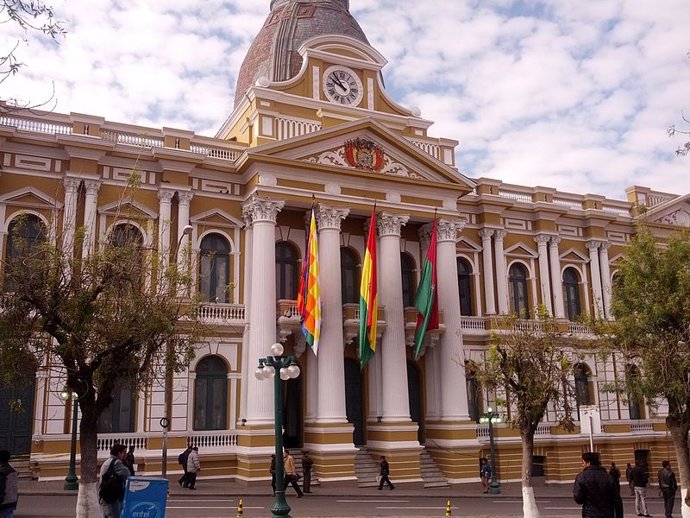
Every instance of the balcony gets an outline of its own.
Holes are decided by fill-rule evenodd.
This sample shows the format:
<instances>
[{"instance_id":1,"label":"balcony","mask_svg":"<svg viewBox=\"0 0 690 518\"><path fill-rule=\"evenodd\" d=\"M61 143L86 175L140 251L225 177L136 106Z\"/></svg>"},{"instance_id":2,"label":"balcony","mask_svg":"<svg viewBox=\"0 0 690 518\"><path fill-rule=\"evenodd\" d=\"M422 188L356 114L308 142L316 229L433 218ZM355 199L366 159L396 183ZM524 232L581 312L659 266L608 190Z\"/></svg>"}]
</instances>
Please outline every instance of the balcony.
<instances>
[{"instance_id":1,"label":"balcony","mask_svg":"<svg viewBox=\"0 0 690 518\"><path fill-rule=\"evenodd\" d=\"M201 303L198 308L198 315L199 319L203 324L218 325L242 325L246 322L245 311L245 306L237 304L213 303Z\"/></svg>"}]
</instances>

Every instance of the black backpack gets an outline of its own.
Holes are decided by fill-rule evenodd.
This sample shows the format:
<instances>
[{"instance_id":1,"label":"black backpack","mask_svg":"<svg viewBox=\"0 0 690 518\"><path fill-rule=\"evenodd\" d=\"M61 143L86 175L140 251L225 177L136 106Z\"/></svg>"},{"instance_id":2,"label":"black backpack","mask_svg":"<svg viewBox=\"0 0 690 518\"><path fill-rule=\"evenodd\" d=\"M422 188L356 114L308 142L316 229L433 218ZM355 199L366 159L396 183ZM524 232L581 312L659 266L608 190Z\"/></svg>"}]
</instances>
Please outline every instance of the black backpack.
<instances>
[{"instance_id":1,"label":"black backpack","mask_svg":"<svg viewBox=\"0 0 690 518\"><path fill-rule=\"evenodd\" d=\"M114 470L114 465L117 459L113 459L105 473L102 476L99 488L99 496L102 501L108 504L124 499L124 478L116 473Z\"/></svg>"},{"instance_id":2,"label":"black backpack","mask_svg":"<svg viewBox=\"0 0 690 518\"><path fill-rule=\"evenodd\" d=\"M178 457L178 464L182 465L184 467L186 466L187 460L189 454L187 450L184 450Z\"/></svg>"}]
</instances>

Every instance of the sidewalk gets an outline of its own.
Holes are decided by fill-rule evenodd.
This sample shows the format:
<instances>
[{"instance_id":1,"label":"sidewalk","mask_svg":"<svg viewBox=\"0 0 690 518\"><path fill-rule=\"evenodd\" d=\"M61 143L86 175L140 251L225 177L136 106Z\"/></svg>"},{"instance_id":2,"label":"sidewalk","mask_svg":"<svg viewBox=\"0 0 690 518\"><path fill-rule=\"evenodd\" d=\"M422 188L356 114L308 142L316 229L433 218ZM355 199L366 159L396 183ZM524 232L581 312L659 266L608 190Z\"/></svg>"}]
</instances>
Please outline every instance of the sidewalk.
<instances>
[{"instance_id":1,"label":"sidewalk","mask_svg":"<svg viewBox=\"0 0 690 518\"><path fill-rule=\"evenodd\" d=\"M520 482L502 483L500 495L483 494L480 484L462 484L441 488L406 488L404 484L399 484L393 492L387 489L379 491L375 488L339 487L332 485L326 487L312 486L312 495L317 496L348 497L377 496L393 494L398 497L412 498L417 497L438 497L454 499L471 498L493 498L520 499L522 495ZM178 487L177 477L170 477L170 496L236 497L259 496L271 496L271 490L269 481L264 485L254 483L248 487L231 479L216 479L210 480L198 479L196 492ZM28 480L19 480L19 495L61 496L76 493L76 491L64 491L62 480L43 482ZM555 498L572 499L572 484L546 484L534 487L535 498ZM622 488L623 500L634 500L627 492L627 486ZM656 490L649 488L647 498L656 498Z\"/></svg>"}]
</instances>

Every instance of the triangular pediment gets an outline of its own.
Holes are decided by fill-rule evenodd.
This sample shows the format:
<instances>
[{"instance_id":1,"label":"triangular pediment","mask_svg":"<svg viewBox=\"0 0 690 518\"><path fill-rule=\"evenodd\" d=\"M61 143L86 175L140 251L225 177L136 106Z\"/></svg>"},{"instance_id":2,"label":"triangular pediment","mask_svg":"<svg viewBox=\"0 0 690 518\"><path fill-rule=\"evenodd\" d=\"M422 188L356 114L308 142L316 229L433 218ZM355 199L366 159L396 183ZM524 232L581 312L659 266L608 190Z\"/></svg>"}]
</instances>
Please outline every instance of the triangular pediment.
<instances>
[{"instance_id":1,"label":"triangular pediment","mask_svg":"<svg viewBox=\"0 0 690 518\"><path fill-rule=\"evenodd\" d=\"M458 240L456 244L456 250L466 252L482 252L482 247L477 243L462 235Z\"/></svg>"},{"instance_id":2,"label":"triangular pediment","mask_svg":"<svg viewBox=\"0 0 690 518\"><path fill-rule=\"evenodd\" d=\"M474 182L450 166L444 163L419 147L413 141L393 131L371 118L343 124L297 137L253 148L246 153L250 156L256 154L298 162L304 162L321 165L327 168L336 168L364 172L382 177L401 177L464 186L468 192L475 188Z\"/></svg>"},{"instance_id":3,"label":"triangular pediment","mask_svg":"<svg viewBox=\"0 0 690 518\"><path fill-rule=\"evenodd\" d=\"M119 216L128 219L137 219L141 218L150 219L156 219L158 214L143 204L136 201L129 197L124 198L124 199L100 206L97 211L101 214L106 214L112 216Z\"/></svg>"},{"instance_id":4,"label":"triangular pediment","mask_svg":"<svg viewBox=\"0 0 690 518\"><path fill-rule=\"evenodd\" d=\"M516 257L529 258L533 259L539 257L536 251L528 247L523 244L519 243L514 245L510 247L505 250L505 254Z\"/></svg>"},{"instance_id":5,"label":"triangular pediment","mask_svg":"<svg viewBox=\"0 0 690 518\"><path fill-rule=\"evenodd\" d=\"M650 223L663 224L686 228L690 228L690 195L685 195L665 202L650 209L646 212L646 218Z\"/></svg>"},{"instance_id":6,"label":"triangular pediment","mask_svg":"<svg viewBox=\"0 0 690 518\"><path fill-rule=\"evenodd\" d=\"M0 203L25 207L32 207L36 208L41 207L62 208L63 204L54 198L42 192L38 189L34 187L26 187L10 192L0 196Z\"/></svg>"},{"instance_id":7,"label":"triangular pediment","mask_svg":"<svg viewBox=\"0 0 690 518\"><path fill-rule=\"evenodd\" d=\"M218 227L233 228L240 227L240 228L244 226L244 222L233 216L225 211L218 209L211 209L195 216L190 219L191 223L198 225L208 225Z\"/></svg>"},{"instance_id":8,"label":"triangular pediment","mask_svg":"<svg viewBox=\"0 0 690 518\"><path fill-rule=\"evenodd\" d=\"M572 248L567 250L566 250L559 255L561 261L573 263L584 263L589 261L589 257L588 257L576 249Z\"/></svg>"}]
</instances>

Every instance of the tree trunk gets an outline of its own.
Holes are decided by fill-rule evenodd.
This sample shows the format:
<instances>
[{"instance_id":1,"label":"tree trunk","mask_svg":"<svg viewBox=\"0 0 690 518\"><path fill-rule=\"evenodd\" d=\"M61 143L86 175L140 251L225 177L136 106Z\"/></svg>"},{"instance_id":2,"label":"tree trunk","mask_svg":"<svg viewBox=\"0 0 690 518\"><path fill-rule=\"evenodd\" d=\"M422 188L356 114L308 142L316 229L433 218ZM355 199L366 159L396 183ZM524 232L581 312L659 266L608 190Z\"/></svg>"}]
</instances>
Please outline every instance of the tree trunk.
<instances>
[{"instance_id":1,"label":"tree trunk","mask_svg":"<svg viewBox=\"0 0 690 518\"><path fill-rule=\"evenodd\" d=\"M99 470L97 454L97 430L98 416L94 408L94 401L87 398L79 402L82 412L82 418L80 423L81 477L76 512L76 518L102 518L102 513L98 499L98 474Z\"/></svg>"},{"instance_id":2,"label":"tree trunk","mask_svg":"<svg viewBox=\"0 0 690 518\"><path fill-rule=\"evenodd\" d=\"M688 492L690 481L690 451L688 447L688 426L680 426L667 419L667 426L670 432L673 442L676 455L677 468L679 477L679 485L681 493L681 513L683 518L690 518L690 504Z\"/></svg>"},{"instance_id":3,"label":"tree trunk","mask_svg":"<svg viewBox=\"0 0 690 518\"><path fill-rule=\"evenodd\" d=\"M529 432L525 433L521 433L522 447L522 476L521 480L522 486L523 512L524 518L539 518L540 514L536 502L531 482L533 462L534 440L534 434Z\"/></svg>"}]
</instances>

